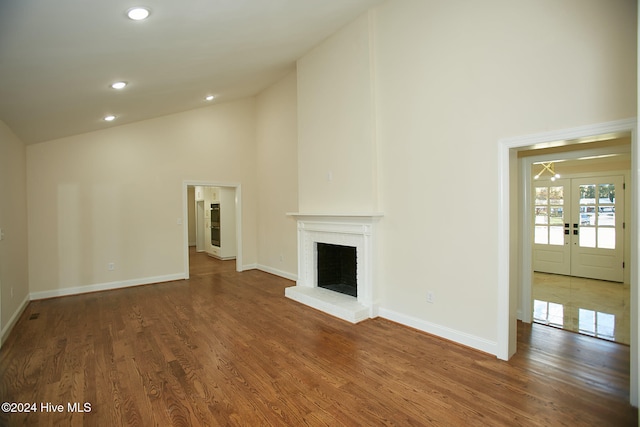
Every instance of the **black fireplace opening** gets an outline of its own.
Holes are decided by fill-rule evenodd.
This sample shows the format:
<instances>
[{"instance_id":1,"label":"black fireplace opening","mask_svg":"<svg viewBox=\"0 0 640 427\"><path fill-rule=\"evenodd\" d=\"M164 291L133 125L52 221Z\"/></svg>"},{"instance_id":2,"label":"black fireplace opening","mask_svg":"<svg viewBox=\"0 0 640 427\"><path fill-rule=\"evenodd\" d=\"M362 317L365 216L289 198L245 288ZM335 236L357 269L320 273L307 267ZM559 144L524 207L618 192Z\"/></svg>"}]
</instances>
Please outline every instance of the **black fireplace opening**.
<instances>
[{"instance_id":1,"label":"black fireplace opening","mask_svg":"<svg viewBox=\"0 0 640 427\"><path fill-rule=\"evenodd\" d=\"M322 243L317 242L317 286L337 292L352 296L357 298L357 280L356 276L357 268L357 262L356 247Z\"/></svg>"}]
</instances>

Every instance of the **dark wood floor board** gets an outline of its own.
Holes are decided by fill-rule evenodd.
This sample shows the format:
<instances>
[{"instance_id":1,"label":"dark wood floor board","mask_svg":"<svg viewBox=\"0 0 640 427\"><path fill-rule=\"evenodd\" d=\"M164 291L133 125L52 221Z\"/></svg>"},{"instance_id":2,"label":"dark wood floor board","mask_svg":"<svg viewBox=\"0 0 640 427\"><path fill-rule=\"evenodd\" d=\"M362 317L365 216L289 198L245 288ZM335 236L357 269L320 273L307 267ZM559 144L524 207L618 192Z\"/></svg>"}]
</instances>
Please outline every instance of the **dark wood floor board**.
<instances>
[{"instance_id":1,"label":"dark wood floor board","mask_svg":"<svg viewBox=\"0 0 640 427\"><path fill-rule=\"evenodd\" d=\"M34 425L233 426L357 426L361 425L534 426L615 426L638 425L638 411L629 405L629 347L538 325L519 324L517 353L509 362L383 319L369 320L353 325L284 298L284 288L292 282L260 271L235 272L235 261L222 261L192 252L189 280L30 302L0 352L0 401L64 403L65 413L0 414L0 426ZM91 413L66 412L67 402L91 402Z\"/></svg>"}]
</instances>

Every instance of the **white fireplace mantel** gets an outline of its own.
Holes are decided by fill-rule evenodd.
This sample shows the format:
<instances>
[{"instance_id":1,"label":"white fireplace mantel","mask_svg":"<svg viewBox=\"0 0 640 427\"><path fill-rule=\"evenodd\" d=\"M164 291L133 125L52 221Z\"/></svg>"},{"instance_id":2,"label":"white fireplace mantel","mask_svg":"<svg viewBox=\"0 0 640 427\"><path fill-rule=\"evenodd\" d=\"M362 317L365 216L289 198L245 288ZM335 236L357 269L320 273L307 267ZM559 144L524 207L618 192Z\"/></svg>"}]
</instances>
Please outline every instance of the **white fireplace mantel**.
<instances>
[{"instance_id":1,"label":"white fireplace mantel","mask_svg":"<svg viewBox=\"0 0 640 427\"><path fill-rule=\"evenodd\" d=\"M375 245L375 228L382 215L378 213L360 214L292 213L286 215L296 218L298 231L298 278L296 286L285 289L285 295L289 298L350 322L355 323L370 318L377 317L377 295L373 273L373 261ZM317 243L324 243L355 247L357 259L357 298L328 290L317 286Z\"/></svg>"}]
</instances>

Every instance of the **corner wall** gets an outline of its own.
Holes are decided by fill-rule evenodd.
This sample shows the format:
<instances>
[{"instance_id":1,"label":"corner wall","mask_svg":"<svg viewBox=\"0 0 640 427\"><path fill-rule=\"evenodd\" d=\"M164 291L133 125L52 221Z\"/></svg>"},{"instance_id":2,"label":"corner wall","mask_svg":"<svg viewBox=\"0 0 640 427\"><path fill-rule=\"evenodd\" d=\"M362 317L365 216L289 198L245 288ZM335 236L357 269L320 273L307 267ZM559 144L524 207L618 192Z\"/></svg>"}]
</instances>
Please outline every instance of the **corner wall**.
<instances>
[{"instance_id":1,"label":"corner wall","mask_svg":"<svg viewBox=\"0 0 640 427\"><path fill-rule=\"evenodd\" d=\"M1 343L5 340L29 300L27 257L27 223L26 174L26 148L19 138L0 120L0 228L4 237L0 241L0 319Z\"/></svg>"}]
</instances>

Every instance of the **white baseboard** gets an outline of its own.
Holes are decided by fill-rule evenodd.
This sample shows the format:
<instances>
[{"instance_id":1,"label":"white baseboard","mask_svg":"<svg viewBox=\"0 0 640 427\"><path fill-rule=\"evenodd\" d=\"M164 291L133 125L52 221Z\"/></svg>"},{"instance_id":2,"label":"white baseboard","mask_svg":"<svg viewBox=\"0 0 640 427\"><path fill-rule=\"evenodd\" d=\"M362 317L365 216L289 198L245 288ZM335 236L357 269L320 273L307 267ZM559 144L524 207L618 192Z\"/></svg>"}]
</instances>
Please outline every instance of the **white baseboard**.
<instances>
[{"instance_id":1,"label":"white baseboard","mask_svg":"<svg viewBox=\"0 0 640 427\"><path fill-rule=\"evenodd\" d=\"M497 355L497 342L488 340L423 320L387 309L379 308L378 313L380 317L414 328L427 333L441 337L446 339L493 355Z\"/></svg>"},{"instance_id":2,"label":"white baseboard","mask_svg":"<svg viewBox=\"0 0 640 427\"><path fill-rule=\"evenodd\" d=\"M254 264L245 264L241 266L242 270L242 271L246 271L256 269L258 268L258 266L255 262Z\"/></svg>"},{"instance_id":3,"label":"white baseboard","mask_svg":"<svg viewBox=\"0 0 640 427\"><path fill-rule=\"evenodd\" d=\"M29 295L27 295L13 314L6 325L2 329L0 339L0 348L4 343L8 337L11 331L22 314L30 301Z\"/></svg>"},{"instance_id":4,"label":"white baseboard","mask_svg":"<svg viewBox=\"0 0 640 427\"><path fill-rule=\"evenodd\" d=\"M292 273L287 272L267 266L258 264L256 269L281 277L294 281L294 282L297 281L297 275Z\"/></svg>"},{"instance_id":5,"label":"white baseboard","mask_svg":"<svg viewBox=\"0 0 640 427\"><path fill-rule=\"evenodd\" d=\"M135 279L83 286L69 288L65 288L48 291L37 292L31 293L31 300L35 300L56 297L72 295L123 288L156 283L185 279L184 273L177 273L179 274L166 275Z\"/></svg>"},{"instance_id":6,"label":"white baseboard","mask_svg":"<svg viewBox=\"0 0 640 427\"><path fill-rule=\"evenodd\" d=\"M210 253L206 253L209 257L224 261L231 260L235 260L236 258L236 256L224 257L214 254Z\"/></svg>"}]
</instances>

